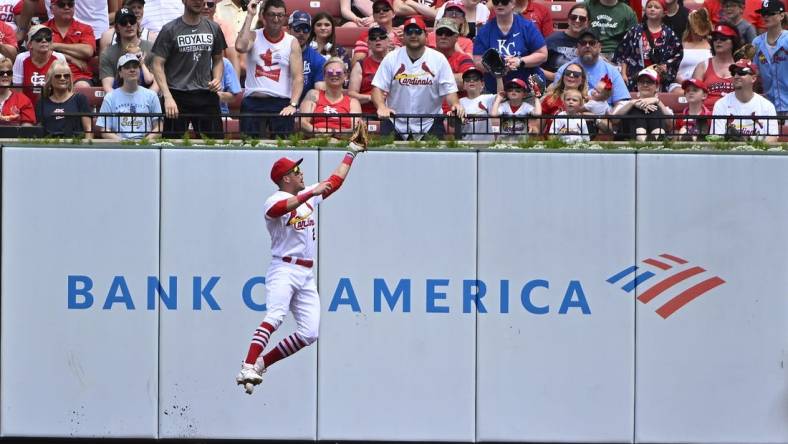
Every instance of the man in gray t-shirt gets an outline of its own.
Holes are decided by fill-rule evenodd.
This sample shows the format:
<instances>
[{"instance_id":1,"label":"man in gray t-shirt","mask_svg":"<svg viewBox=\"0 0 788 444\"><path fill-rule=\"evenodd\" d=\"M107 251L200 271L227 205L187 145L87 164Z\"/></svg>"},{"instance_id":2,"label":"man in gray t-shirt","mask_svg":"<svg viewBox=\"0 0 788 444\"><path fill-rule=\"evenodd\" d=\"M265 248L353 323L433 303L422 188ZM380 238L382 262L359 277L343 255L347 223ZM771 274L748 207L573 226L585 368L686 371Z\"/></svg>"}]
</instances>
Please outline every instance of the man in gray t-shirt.
<instances>
[{"instance_id":1,"label":"man in gray t-shirt","mask_svg":"<svg viewBox=\"0 0 788 444\"><path fill-rule=\"evenodd\" d=\"M223 72L223 51L227 47L223 33L217 24L201 16L203 0L184 0L184 15L164 25L155 42L152 50L154 55L153 70L154 76L163 96L163 107L166 117L164 123L164 138L181 137L187 129L190 121L196 131L214 138L223 138L223 133L218 92L221 88ZM179 114L190 114L195 117L179 118Z\"/></svg>"}]
</instances>

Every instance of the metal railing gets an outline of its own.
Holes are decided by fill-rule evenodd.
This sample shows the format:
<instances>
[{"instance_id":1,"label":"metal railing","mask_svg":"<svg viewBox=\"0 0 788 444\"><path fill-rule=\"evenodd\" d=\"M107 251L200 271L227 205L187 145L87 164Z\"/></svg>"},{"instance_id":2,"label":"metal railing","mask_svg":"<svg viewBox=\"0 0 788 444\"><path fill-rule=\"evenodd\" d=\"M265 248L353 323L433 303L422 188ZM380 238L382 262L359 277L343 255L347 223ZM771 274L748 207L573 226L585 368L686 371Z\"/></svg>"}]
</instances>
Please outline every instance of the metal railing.
<instances>
[{"instance_id":1,"label":"metal railing","mask_svg":"<svg viewBox=\"0 0 788 444\"><path fill-rule=\"evenodd\" d=\"M344 139L349 136L357 119L365 121L372 137L390 135L396 140L430 138L477 141L515 141L523 138L538 139L556 138L568 141L587 140L623 141L642 140L705 141L710 134L714 140L741 141L788 138L788 127L783 116L736 116L632 115L616 116L572 115L510 116L494 117L473 115L462 120L453 115L409 114L398 114L382 121L377 115L361 114L297 114L290 116L266 113L244 114L234 113L211 116L192 114L178 116L190 124L182 131L175 131L170 125L172 121L161 114L121 113L63 113L62 118L77 119L84 116L92 117L94 137L101 138L103 132L117 132L127 139L140 139L152 132L173 139L183 138L185 132L189 137L200 137L204 134L212 138L239 139L243 138L268 139L286 139L297 133L301 139L324 137ZM54 133L47 127L27 127L0 126L0 138L56 137L64 138L74 136ZM313 128L309 132L304 122L319 123L329 121L337 128ZM257 124L260 130L248 131L247 124ZM154 123L155 119L162 119L163 126L158 129ZM105 126L100 128L96 124L103 119ZM121 132L110 128L125 128Z\"/></svg>"}]
</instances>

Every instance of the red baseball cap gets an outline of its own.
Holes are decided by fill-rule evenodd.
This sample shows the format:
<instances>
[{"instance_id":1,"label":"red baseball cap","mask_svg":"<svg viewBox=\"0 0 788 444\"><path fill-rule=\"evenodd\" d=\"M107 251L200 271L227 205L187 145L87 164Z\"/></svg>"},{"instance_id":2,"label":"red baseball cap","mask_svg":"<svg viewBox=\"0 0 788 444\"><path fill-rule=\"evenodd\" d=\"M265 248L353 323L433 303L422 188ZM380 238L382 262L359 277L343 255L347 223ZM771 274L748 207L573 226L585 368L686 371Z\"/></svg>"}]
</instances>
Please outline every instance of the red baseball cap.
<instances>
[{"instance_id":1,"label":"red baseball cap","mask_svg":"<svg viewBox=\"0 0 788 444\"><path fill-rule=\"evenodd\" d=\"M427 28L426 24L421 16L410 16L403 24L403 29L407 28L408 26L415 25L417 26L426 32Z\"/></svg>"},{"instance_id":2,"label":"red baseball cap","mask_svg":"<svg viewBox=\"0 0 788 444\"><path fill-rule=\"evenodd\" d=\"M740 59L735 63L729 66L729 70L733 74L734 69L737 68L745 69L749 69L753 75L758 75L758 69L756 65L751 61L747 59Z\"/></svg>"},{"instance_id":3,"label":"red baseball cap","mask_svg":"<svg viewBox=\"0 0 788 444\"><path fill-rule=\"evenodd\" d=\"M278 184L286 174L294 168L302 163L303 158L296 161L293 161L285 157L282 157L276 161L273 165L270 173L270 177L273 182Z\"/></svg>"},{"instance_id":4,"label":"red baseball cap","mask_svg":"<svg viewBox=\"0 0 788 444\"><path fill-rule=\"evenodd\" d=\"M462 69L461 73L463 77L468 73L472 72L476 72L477 73L481 76L483 76L483 73L473 64L466 64Z\"/></svg>"},{"instance_id":5,"label":"red baseball cap","mask_svg":"<svg viewBox=\"0 0 788 444\"><path fill-rule=\"evenodd\" d=\"M507 88L513 85L515 85L525 90L527 90L527 88L526 84L523 80L518 78L514 78L505 83Z\"/></svg>"},{"instance_id":6,"label":"red baseball cap","mask_svg":"<svg viewBox=\"0 0 788 444\"><path fill-rule=\"evenodd\" d=\"M637 78L643 77L644 76L651 79L653 81L659 85L660 81L659 74L653 68L649 67L642 69L639 73L638 72Z\"/></svg>"},{"instance_id":7,"label":"red baseball cap","mask_svg":"<svg viewBox=\"0 0 788 444\"><path fill-rule=\"evenodd\" d=\"M448 0L444 5L444 11L449 9L450 8L455 8L460 10L464 13L466 12L466 8L463 0Z\"/></svg>"},{"instance_id":8,"label":"red baseball cap","mask_svg":"<svg viewBox=\"0 0 788 444\"><path fill-rule=\"evenodd\" d=\"M721 23L723 24L719 24L713 29L712 34L718 34L723 35L729 37L740 37L737 29L727 24Z\"/></svg>"},{"instance_id":9,"label":"red baseball cap","mask_svg":"<svg viewBox=\"0 0 788 444\"><path fill-rule=\"evenodd\" d=\"M682 82L681 86L685 91L687 90L689 86L693 86L704 91L704 92L708 93L708 89L706 85L702 80L698 79L691 78L686 80Z\"/></svg>"}]
</instances>

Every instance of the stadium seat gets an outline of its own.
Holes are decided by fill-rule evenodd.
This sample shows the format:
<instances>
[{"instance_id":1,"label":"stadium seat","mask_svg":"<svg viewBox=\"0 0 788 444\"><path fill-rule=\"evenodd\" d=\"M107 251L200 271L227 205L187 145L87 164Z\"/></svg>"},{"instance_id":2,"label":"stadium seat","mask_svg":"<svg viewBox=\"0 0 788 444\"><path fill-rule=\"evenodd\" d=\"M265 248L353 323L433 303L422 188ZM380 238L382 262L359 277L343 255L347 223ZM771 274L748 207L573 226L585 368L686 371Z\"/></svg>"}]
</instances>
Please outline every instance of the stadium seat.
<instances>
[{"instance_id":1,"label":"stadium seat","mask_svg":"<svg viewBox=\"0 0 788 444\"><path fill-rule=\"evenodd\" d=\"M363 33L367 31L367 28L355 27L335 27L336 37L336 44L343 47L349 48L353 48L355 45L355 43Z\"/></svg>"},{"instance_id":2,"label":"stadium seat","mask_svg":"<svg viewBox=\"0 0 788 444\"><path fill-rule=\"evenodd\" d=\"M287 0L287 9L289 13L296 10L302 10L314 17L318 12L325 12L334 17L339 17L341 16L339 0Z\"/></svg>"},{"instance_id":3,"label":"stadium seat","mask_svg":"<svg viewBox=\"0 0 788 444\"><path fill-rule=\"evenodd\" d=\"M677 114L683 111L687 104L686 99L683 95L672 93L660 93L659 98L664 104L670 108Z\"/></svg>"},{"instance_id":4,"label":"stadium seat","mask_svg":"<svg viewBox=\"0 0 788 444\"><path fill-rule=\"evenodd\" d=\"M224 133L226 139L240 139L240 124L238 119L224 118Z\"/></svg>"},{"instance_id":5,"label":"stadium seat","mask_svg":"<svg viewBox=\"0 0 788 444\"><path fill-rule=\"evenodd\" d=\"M568 28L568 16L570 8L577 2L571 1L554 1L546 3L549 6L554 25L554 29L559 30Z\"/></svg>"},{"instance_id":6,"label":"stadium seat","mask_svg":"<svg viewBox=\"0 0 788 444\"><path fill-rule=\"evenodd\" d=\"M89 107L93 110L97 112L100 110L103 99L105 95L105 91L100 87L88 87L86 88L76 88L75 91L82 94L87 98Z\"/></svg>"}]
</instances>

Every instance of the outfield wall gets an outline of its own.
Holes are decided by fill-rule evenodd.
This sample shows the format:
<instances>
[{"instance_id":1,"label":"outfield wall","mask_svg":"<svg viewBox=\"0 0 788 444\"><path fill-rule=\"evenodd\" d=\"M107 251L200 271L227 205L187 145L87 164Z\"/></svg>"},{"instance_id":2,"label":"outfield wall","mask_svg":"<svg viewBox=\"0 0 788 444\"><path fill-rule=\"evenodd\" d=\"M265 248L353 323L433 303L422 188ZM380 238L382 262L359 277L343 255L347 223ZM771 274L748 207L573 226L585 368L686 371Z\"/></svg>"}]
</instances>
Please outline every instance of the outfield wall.
<instances>
[{"instance_id":1,"label":"outfield wall","mask_svg":"<svg viewBox=\"0 0 788 444\"><path fill-rule=\"evenodd\" d=\"M233 383L253 331L265 315L264 277L271 255L261 204L275 189L268 176L271 163L281 155L304 157L305 181L328 177L343 155L335 151L7 148L2 151L2 307L0 395L0 434L7 436L455 441L788 443L788 293L788 157L767 155L499 152L370 152L359 157L344 187L321 206L317 270L323 314L319 342L272 367L252 397ZM271 340L276 342L295 328L289 318Z\"/></svg>"}]
</instances>

